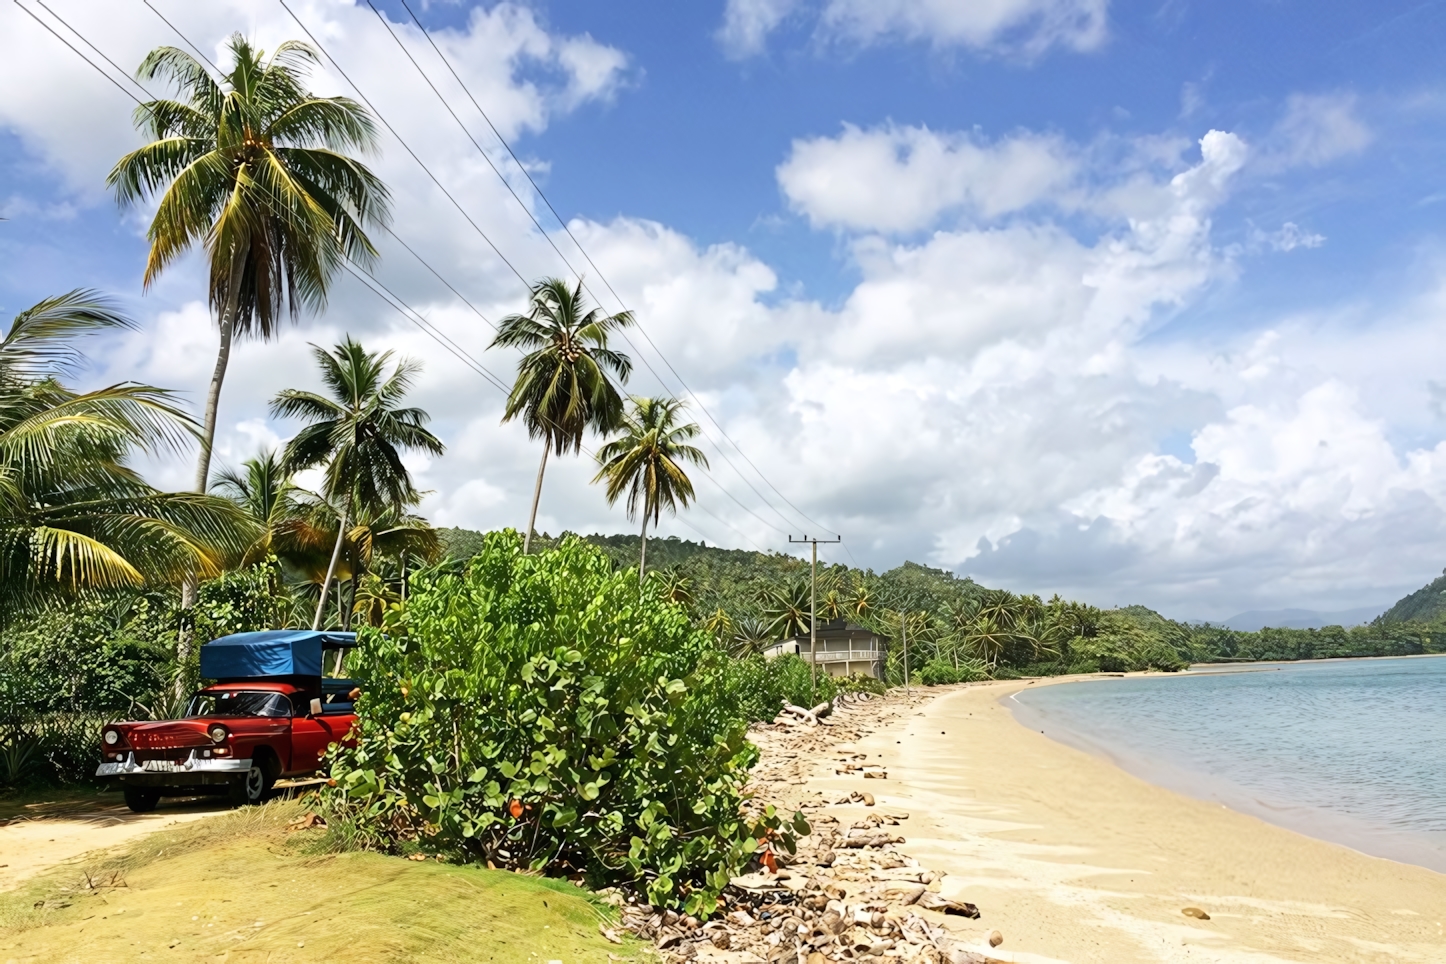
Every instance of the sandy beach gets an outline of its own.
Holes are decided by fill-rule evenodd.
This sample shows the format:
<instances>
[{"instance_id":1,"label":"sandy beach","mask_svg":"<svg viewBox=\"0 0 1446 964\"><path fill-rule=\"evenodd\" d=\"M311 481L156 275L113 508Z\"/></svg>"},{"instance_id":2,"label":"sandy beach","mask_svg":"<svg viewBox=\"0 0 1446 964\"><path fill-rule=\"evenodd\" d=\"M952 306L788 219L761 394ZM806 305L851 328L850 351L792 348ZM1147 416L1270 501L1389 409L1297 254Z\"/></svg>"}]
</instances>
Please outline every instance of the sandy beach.
<instances>
[{"instance_id":1,"label":"sandy beach","mask_svg":"<svg viewBox=\"0 0 1446 964\"><path fill-rule=\"evenodd\" d=\"M1030 683L1009 682L962 687L948 692L853 744L870 762L886 765L889 779L868 781L881 806L909 812L907 852L928 866L946 872L942 892L978 904L981 930L998 929L1006 938L996 954L1005 960L1089 962L1442 962L1446 954L1446 874L1368 856L1145 783L1108 762L1025 728L999 701ZM812 778L807 788L831 794L861 786L857 775L829 775ZM1206 922L1182 915L1183 907L1200 907L1211 916Z\"/></svg>"}]
</instances>

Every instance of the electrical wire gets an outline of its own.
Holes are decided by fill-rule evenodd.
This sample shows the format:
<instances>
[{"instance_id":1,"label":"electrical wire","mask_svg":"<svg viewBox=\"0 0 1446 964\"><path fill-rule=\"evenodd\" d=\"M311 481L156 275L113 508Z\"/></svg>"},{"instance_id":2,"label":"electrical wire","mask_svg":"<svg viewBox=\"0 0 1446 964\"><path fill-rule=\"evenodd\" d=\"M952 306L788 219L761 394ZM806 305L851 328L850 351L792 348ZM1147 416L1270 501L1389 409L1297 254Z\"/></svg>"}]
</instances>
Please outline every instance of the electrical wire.
<instances>
[{"instance_id":1,"label":"electrical wire","mask_svg":"<svg viewBox=\"0 0 1446 964\"><path fill-rule=\"evenodd\" d=\"M380 298L412 324L430 337L456 358L504 394L508 393L505 383L482 365L459 345L393 292L370 272L344 256L347 269L365 287ZM18 7L94 69L105 79L141 107L149 110L149 104L118 82L81 51L17 0L12 0ZM129 79L124 70L61 16L57 14L41 0L35 0L47 12L84 43L122 76ZM491 322L434 268L390 229L385 230L404 247L451 291L455 294L485 322L491 326ZM147 0L142 1L194 51L215 70L219 73L219 68L194 45L181 31ZM763 524L777 531L782 532L745 506L705 470L703 474L742 509ZM715 519L743 537L761 551L765 551L745 533L715 514L700 502L694 502L698 507ZM315 41L314 37L298 19L298 25ZM439 182L438 186L456 204L455 200ZM403 142L403 146L421 164L413 151ZM388 129L401 141L400 136L387 124ZM148 97L150 93L136 85ZM367 101L369 108L375 110L374 105ZM335 60L327 53L328 58L335 65ZM287 11L296 19L295 15L288 7ZM421 165L427 172L430 177L430 170ZM367 100L357 89L358 95ZM285 8L285 0L279 0ZM432 180L437 183L433 175Z\"/></svg>"},{"instance_id":2,"label":"electrical wire","mask_svg":"<svg viewBox=\"0 0 1446 964\"><path fill-rule=\"evenodd\" d=\"M364 103L372 110L377 113L378 119L381 121L404 148L417 162L434 182L446 193L446 189L442 187L440 183L418 156L389 122L377 110L374 104L344 70L331 52L318 40L314 34L291 8L288 4L286 0L277 0L291 17L313 42L317 48L337 70L347 83ZM779 516L786 526L791 524L772 504L769 500L760 493L757 489L732 463L724 449L715 442L715 446L720 454L724 459L726 463L730 465L743 481L753 490L755 494L759 496L760 500ZM786 534L785 530L781 529L758 516L756 512L746 506L724 487L716 479L712 479L714 482L725 495L746 512L762 523L780 534ZM638 352L640 358L643 362L659 381L660 385L667 389L666 384L661 377L648 361L646 357L640 352ZM444 106L447 106L445 100L426 76L413 58L412 62L427 81L429 85L439 98L443 100ZM447 108L459 125L462 126L465 132L465 126L449 107ZM491 164L490 158L487 158L489 164L495 172L506 182L506 180L497 169L494 165ZM486 157L486 153L481 148L474 138L473 142L474 146ZM637 352L637 347L623 334L624 340L628 341L628 344ZM448 193L449 199L461 210L460 204ZM527 207L515 193L513 195L524 208ZM483 234L484 238L496 249L496 245L488 238ZM525 281L519 273L513 268L514 274L518 275L519 279ZM475 228L476 224L469 216L467 219ZM561 253L554 243L553 247L561 258ZM703 470L703 474L711 479L711 476L706 470ZM533 222L541 230L541 225L537 223L534 217ZM400 42L393 33L393 37L401 47ZM373 8L379 17L382 15ZM564 264L568 264L565 258L563 258ZM407 53L404 46L402 52ZM508 263L509 267L512 267L510 260ZM615 386L615 389L621 391L621 389ZM481 228L477 228L480 234ZM567 265L571 270L571 264ZM545 237L547 232L543 231ZM531 215L529 210L529 217ZM549 244L551 242L549 237Z\"/></svg>"},{"instance_id":3,"label":"electrical wire","mask_svg":"<svg viewBox=\"0 0 1446 964\"><path fill-rule=\"evenodd\" d=\"M532 177L530 172L518 157L508 141L495 126L487 113L482 107L455 69L449 60L435 42L430 33L406 0L400 0L402 5L442 62L447 68L478 112L482 117L537 194L577 248L589 265L598 276L620 306L626 309L626 302L616 291L608 280L606 276L593 260L580 241L537 183ZM765 484L771 489L791 508L801 517L819 529L828 529L814 520L792 503L787 497L752 461L746 453L726 431L714 416L708 410L699 397L686 382L677 370L657 346L640 322L636 324L640 333L657 354L660 359L672 373L684 390L695 402L703 413L714 425L722 436L731 444ZM718 443L714 442L716 448L739 476L746 482L748 481L729 460ZM646 357L639 352L640 357L666 389L666 384L661 377L647 362ZM760 499L773 508L766 498L754 488L755 494L759 495ZM449 112L456 116L446 104L440 93L436 95L442 100ZM373 10L386 24L385 20L373 5ZM567 259L563 257L564 264L568 264L569 269L573 270ZM436 93L435 87L428 79L428 83ZM477 149L486 156L479 144ZM492 163L489 156L488 161L490 166ZM789 524L788 520L784 518L785 524ZM417 71L422 72L419 65ZM494 172L497 168L492 164ZM543 231L544 236L547 236L547 232ZM537 223L535 217L532 222ZM508 186L510 191L511 187L509 182ZM532 212L528 209L530 217ZM416 65L414 58L412 63ZM558 255L562 257L560 250ZM370 0L367 4L372 5ZM515 191L512 196L516 197ZM507 179L503 177L504 183ZM540 232L542 228L538 225ZM459 118L458 123L462 124ZM503 176L498 172L499 177ZM578 273L574 269L574 274ZM782 513L779 518L783 518Z\"/></svg>"},{"instance_id":4,"label":"electrical wire","mask_svg":"<svg viewBox=\"0 0 1446 964\"><path fill-rule=\"evenodd\" d=\"M485 232L473 219L387 120L371 101L365 96L345 71L298 17L285 0L277 0L280 4L303 31L326 57L367 106L415 161L502 261L525 286L530 288L528 281Z\"/></svg>"}]
</instances>

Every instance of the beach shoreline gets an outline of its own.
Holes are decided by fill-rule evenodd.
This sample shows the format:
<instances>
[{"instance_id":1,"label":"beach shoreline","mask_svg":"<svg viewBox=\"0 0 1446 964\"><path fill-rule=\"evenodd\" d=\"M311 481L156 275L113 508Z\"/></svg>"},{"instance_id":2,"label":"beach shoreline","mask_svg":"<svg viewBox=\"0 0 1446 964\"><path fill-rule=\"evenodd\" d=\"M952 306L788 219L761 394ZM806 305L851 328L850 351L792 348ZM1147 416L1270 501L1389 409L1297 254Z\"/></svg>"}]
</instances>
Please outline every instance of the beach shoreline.
<instances>
[{"instance_id":1,"label":"beach shoreline","mask_svg":"<svg viewBox=\"0 0 1446 964\"><path fill-rule=\"evenodd\" d=\"M1446 873L1446 851L1438 835L1402 831L1277 795L1270 797L1220 775L1171 763L1154 753L1118 745L1095 734L1078 732L1044 706L1018 699L1018 689L999 701L1023 727L1041 731L1057 742L1105 760L1112 765L1148 783L1206 803L1218 803L1281 828L1356 851L1361 854ZM1098 677L1076 677L1035 681L1045 686L1087 683ZM1160 674L1132 674L1159 678Z\"/></svg>"},{"instance_id":2,"label":"beach shoreline","mask_svg":"<svg viewBox=\"0 0 1446 964\"><path fill-rule=\"evenodd\" d=\"M1067 745L1024 725L999 701L1028 687L1076 680L1063 678L949 687L917 710L857 741L855 749L888 770L888 781L870 781L882 804L910 812L908 853L944 873L944 893L979 905L982 923L1006 935L1000 958L1025 962L1207 961L1211 962L1440 961L1446 958L1446 875L1421 867L1374 857L1152 784L1089 752ZM858 786L858 778L829 772L811 778L808 789L830 794ZM1192 905L1209 913L1209 921L1189 918L1181 910Z\"/></svg>"}]
</instances>

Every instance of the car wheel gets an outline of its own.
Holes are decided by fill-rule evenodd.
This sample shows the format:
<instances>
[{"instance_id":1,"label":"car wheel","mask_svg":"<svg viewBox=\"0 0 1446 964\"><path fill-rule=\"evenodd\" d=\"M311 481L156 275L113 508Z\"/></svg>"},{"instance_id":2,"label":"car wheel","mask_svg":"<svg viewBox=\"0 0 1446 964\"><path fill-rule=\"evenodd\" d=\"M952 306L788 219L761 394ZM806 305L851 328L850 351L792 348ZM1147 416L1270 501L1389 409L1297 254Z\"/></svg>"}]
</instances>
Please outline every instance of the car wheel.
<instances>
[{"instance_id":1,"label":"car wheel","mask_svg":"<svg viewBox=\"0 0 1446 964\"><path fill-rule=\"evenodd\" d=\"M159 790L152 788L132 786L125 786L123 790L124 800L129 809L137 813L144 813L152 811L157 807L160 797Z\"/></svg>"},{"instance_id":2,"label":"car wheel","mask_svg":"<svg viewBox=\"0 0 1446 964\"><path fill-rule=\"evenodd\" d=\"M261 761L253 759L250 767L243 777L232 784L230 790L230 797L233 804L239 806L259 804L265 800L271 788L272 781Z\"/></svg>"}]
</instances>

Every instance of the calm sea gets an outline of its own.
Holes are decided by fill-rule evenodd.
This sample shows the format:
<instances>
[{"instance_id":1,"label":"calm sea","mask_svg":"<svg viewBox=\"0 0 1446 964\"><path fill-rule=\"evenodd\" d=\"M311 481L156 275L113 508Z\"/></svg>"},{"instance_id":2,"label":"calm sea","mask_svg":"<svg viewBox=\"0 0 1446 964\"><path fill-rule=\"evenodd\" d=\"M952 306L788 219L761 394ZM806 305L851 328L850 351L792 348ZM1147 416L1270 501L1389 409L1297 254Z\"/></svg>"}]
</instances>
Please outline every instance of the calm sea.
<instances>
[{"instance_id":1,"label":"calm sea","mask_svg":"<svg viewBox=\"0 0 1446 964\"><path fill-rule=\"evenodd\" d=\"M1030 688L1005 702L1022 722L1058 740L1106 756L1142 778L1201 799L1212 800L1292 829L1369 853L1446 872L1446 657L1427 657L1252 665L1228 670L1198 670L1178 675L1096 680Z\"/></svg>"}]
</instances>

